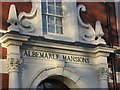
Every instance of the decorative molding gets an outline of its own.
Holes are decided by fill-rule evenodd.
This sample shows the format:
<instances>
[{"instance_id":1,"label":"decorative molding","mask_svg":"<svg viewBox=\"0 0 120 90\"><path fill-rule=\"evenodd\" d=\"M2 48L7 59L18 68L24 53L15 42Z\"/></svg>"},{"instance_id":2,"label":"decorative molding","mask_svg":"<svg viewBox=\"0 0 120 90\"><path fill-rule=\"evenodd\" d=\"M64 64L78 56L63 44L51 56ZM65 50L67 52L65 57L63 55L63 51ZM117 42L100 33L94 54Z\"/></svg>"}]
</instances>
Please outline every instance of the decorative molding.
<instances>
[{"instance_id":1,"label":"decorative molding","mask_svg":"<svg viewBox=\"0 0 120 90\"><path fill-rule=\"evenodd\" d=\"M5 44L8 48L9 45L12 45L21 46L23 42L19 41L10 40Z\"/></svg>"},{"instance_id":2,"label":"decorative molding","mask_svg":"<svg viewBox=\"0 0 120 90\"><path fill-rule=\"evenodd\" d=\"M27 88L36 88L39 83L47 78L51 76L61 75L68 78L69 79L74 82L75 86L78 86L75 88L80 88L80 85L83 84L87 87L86 80L85 82L84 78L74 71L69 68L61 67L47 67L45 68L44 68L37 72L37 74L35 74L35 75L32 80L31 80L27 86Z\"/></svg>"},{"instance_id":3,"label":"decorative molding","mask_svg":"<svg viewBox=\"0 0 120 90\"><path fill-rule=\"evenodd\" d=\"M98 44L106 44L104 40L105 39L102 39L103 34L104 35L100 21L96 21L95 30L94 29L90 24L88 24L84 23L80 15L81 15L81 12L79 11L85 12L86 11L86 7L84 5L80 4L79 6L78 4L78 13L77 11L78 15L78 20L79 24L78 27L80 34L79 33L80 41L81 42L87 43ZM97 37L97 41L96 39Z\"/></svg>"},{"instance_id":4,"label":"decorative molding","mask_svg":"<svg viewBox=\"0 0 120 90\"><path fill-rule=\"evenodd\" d=\"M99 53L105 55L103 56L108 56L110 52L111 53L114 52L115 49L113 48L103 47L97 46L93 48L88 47L90 46L84 48L87 48L85 49L81 46L78 47L78 46L65 45L56 43L46 42L42 41L38 41L32 40L32 42L26 42L24 47L21 48L26 49L32 50L30 49L37 50L43 50L48 51L50 50L45 48L45 47L49 48L47 47L52 48L52 52L54 50L56 53L58 51L59 53L59 51L63 53L62 49L63 51L63 49L72 51L73 52L73 50L76 51L87 53L89 53L89 57L91 52L91 54L95 54L98 53L97 58L99 55ZM42 47L40 46L44 47L44 49L39 47ZM95 55L91 55L95 57L97 56ZM64 51L65 54L67 51ZM72 54L76 53L77 54L76 52L73 53ZM69 53L71 53L70 51ZM78 54L79 56L79 53Z\"/></svg>"},{"instance_id":5,"label":"decorative molding","mask_svg":"<svg viewBox=\"0 0 120 90\"><path fill-rule=\"evenodd\" d=\"M4 43L6 47L7 46L11 44L16 45L22 45L22 42L27 41L29 40L27 39L31 37L27 36L19 35L11 34L7 34L3 35L1 38L0 36L0 41L3 45Z\"/></svg>"},{"instance_id":6,"label":"decorative molding","mask_svg":"<svg viewBox=\"0 0 120 90\"><path fill-rule=\"evenodd\" d=\"M30 13L21 12L19 15L17 15L16 10L15 4L14 6L13 3L10 7L9 16L7 21L11 24L8 28L9 31L16 31L22 34L24 34L34 36L43 36L42 25L42 20L41 22L42 17L41 10L41 2L34 2L33 0L31 2L32 4L32 8ZM75 35L75 37L75 38L79 39L77 40L84 43L97 44L106 44L104 39L102 39L103 34L104 35L100 21L96 21L95 29L89 24L84 23L81 17L80 16L81 12L80 11L84 12L86 11L86 7L84 5L80 4L79 6L78 4L77 12L78 10L77 14L78 22L79 22L78 29L79 34ZM72 41L71 39L72 38L74 37L74 34L71 34L72 37L71 36L70 40L69 39L69 38L67 39L64 37L66 41L70 41ZM54 36L52 39L56 39ZM73 32L77 32L77 30L75 29L76 31ZM65 37L69 37L70 36L67 36ZM45 38L50 38L48 37L47 37ZM63 40L62 37L61 40ZM59 37L58 40L60 39ZM67 31L67 28L66 29ZM78 37L80 38L77 38Z\"/></svg>"},{"instance_id":7,"label":"decorative molding","mask_svg":"<svg viewBox=\"0 0 120 90\"><path fill-rule=\"evenodd\" d=\"M107 68L106 68L103 67L99 68L98 72L98 76L99 80L104 79L108 79L108 73L109 69Z\"/></svg>"},{"instance_id":8,"label":"decorative molding","mask_svg":"<svg viewBox=\"0 0 120 90\"><path fill-rule=\"evenodd\" d=\"M11 72L18 72L19 70L20 64L21 66L22 62L20 59L13 58L9 58L11 59L8 59L8 71Z\"/></svg>"},{"instance_id":9,"label":"decorative molding","mask_svg":"<svg viewBox=\"0 0 120 90\"><path fill-rule=\"evenodd\" d=\"M91 25L89 24L84 23L81 17L80 16L81 13L80 10L83 12L84 12L86 11L86 7L84 5L80 4L79 6L78 4L78 15L79 25L80 23L82 27L86 28L90 28Z\"/></svg>"},{"instance_id":10,"label":"decorative molding","mask_svg":"<svg viewBox=\"0 0 120 90\"><path fill-rule=\"evenodd\" d=\"M84 23L81 17L80 16L81 12L80 14L80 9L83 13L84 12L86 11L86 7L84 5L80 4L79 6L78 4L78 19L80 27L79 30L80 28L80 36L83 41L89 42L93 42L95 39L95 34L94 30L90 24L88 24Z\"/></svg>"}]
</instances>

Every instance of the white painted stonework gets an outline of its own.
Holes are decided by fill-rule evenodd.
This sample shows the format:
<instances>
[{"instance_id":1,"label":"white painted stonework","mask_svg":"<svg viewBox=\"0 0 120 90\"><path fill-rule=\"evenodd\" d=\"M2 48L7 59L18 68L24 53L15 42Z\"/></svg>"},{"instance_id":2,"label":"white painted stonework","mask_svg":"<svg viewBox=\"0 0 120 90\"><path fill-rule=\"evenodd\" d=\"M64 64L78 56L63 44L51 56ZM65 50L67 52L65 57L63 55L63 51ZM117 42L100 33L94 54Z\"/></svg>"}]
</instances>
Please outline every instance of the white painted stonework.
<instances>
[{"instance_id":1,"label":"white painted stonework","mask_svg":"<svg viewBox=\"0 0 120 90\"><path fill-rule=\"evenodd\" d=\"M62 76L64 80L62 82L66 84L68 87L75 88L106 88L108 87L107 82L107 67L108 69L107 61L107 57L109 54L109 53L113 51L112 49L105 47L97 47L93 48L87 47L77 46L61 44L44 41L33 40L31 39L29 40L27 39L31 37L21 35L7 34L2 37L1 38L3 44L7 45L8 54L9 68L10 68L9 72L10 76L9 78L10 82L9 83L9 87L16 88L22 87L25 88L36 88L39 83L45 79L51 77L57 77ZM74 56L80 57L89 58L89 62L84 63L84 62L80 61L82 62L71 61L71 59L66 59L69 61L60 60L53 58L54 59L45 57L41 58L36 56L32 54L34 56L27 56L23 53L25 50L41 52L52 53L63 55ZM67 81L68 79L69 83ZM14 44L13 42L14 40ZM92 80L92 84L91 82Z\"/></svg>"},{"instance_id":2,"label":"white painted stonework","mask_svg":"<svg viewBox=\"0 0 120 90\"><path fill-rule=\"evenodd\" d=\"M84 5L80 4L78 6L78 14L77 12L78 16L78 20L79 22L78 27L79 31L80 35L79 33L80 41L80 42L87 43L97 44L101 43L102 44L106 44L104 39L100 38L103 36L104 36L104 35L100 21L96 21L95 26L95 30L92 26L92 25L84 23L82 20L82 18L80 16L80 9L83 13L84 12L86 11L86 7ZM97 40L94 39L97 38Z\"/></svg>"},{"instance_id":3,"label":"white painted stonework","mask_svg":"<svg viewBox=\"0 0 120 90\"><path fill-rule=\"evenodd\" d=\"M31 12L27 14L25 13L20 13L18 17L18 15L16 15L16 9L14 5L11 5L8 21L11 25L8 29L9 29L9 32L4 34L0 39L2 46L6 47L7 49L7 53L9 80L9 87L12 88L36 88L40 83L42 81L50 77L52 77L58 80L59 80L65 84L70 88L108 88L107 82L108 74L108 69L107 58L111 52L115 51L114 50L105 46L100 46L96 44L105 44L104 40L101 37L105 34L102 32L102 28L101 25L99 21L96 21L96 30L94 31L93 27L89 24L84 24L82 20L79 15L78 17L76 12L77 8L75 2L69 3L68 2L64 4L66 8L65 8L67 12L65 14L66 19L65 20L66 23L64 24L66 29L65 34L62 36L58 36L44 35L42 31L41 21L41 7L40 2L35 2L31 4L33 5ZM75 41L81 42L84 44L80 45L75 45ZM78 11L80 8L85 9L85 5L79 6ZM66 43L59 43L60 42L56 40L59 40L63 41L61 42L66 41ZM53 42L47 39L49 39L55 40L57 41ZM72 44L67 44L69 40ZM39 36L43 36L42 40ZM99 39L95 40L96 36ZM85 43L87 43L87 46L84 46ZM77 22L77 18L79 19ZM68 31L71 30L71 32ZM11 33L14 32L16 33ZM35 37L30 37L33 36ZM95 47L90 47L93 46Z\"/></svg>"},{"instance_id":4,"label":"white painted stonework","mask_svg":"<svg viewBox=\"0 0 120 90\"><path fill-rule=\"evenodd\" d=\"M30 13L28 13L22 12L18 15L17 16L16 9L15 5L11 5L10 7L9 16L7 22L11 24L12 25L8 27L9 32L10 31L18 31L19 33L34 36L41 36L49 39L58 40L73 42L77 41L80 42L84 43L99 44L106 44L104 39L100 38L104 35L100 21L96 21L95 25L95 29L89 24L84 23L84 22L80 16L81 11L82 12L85 12L87 10L85 6L81 4L76 7L76 0L73 1L75 2L69 2L65 0L63 2L63 13L64 11L63 18L63 35L51 34L47 33L43 33L42 28L42 15L41 0L38 2L34 2L34 0L33 0L32 4L32 8ZM98 38L97 39L97 40L94 39Z\"/></svg>"}]
</instances>

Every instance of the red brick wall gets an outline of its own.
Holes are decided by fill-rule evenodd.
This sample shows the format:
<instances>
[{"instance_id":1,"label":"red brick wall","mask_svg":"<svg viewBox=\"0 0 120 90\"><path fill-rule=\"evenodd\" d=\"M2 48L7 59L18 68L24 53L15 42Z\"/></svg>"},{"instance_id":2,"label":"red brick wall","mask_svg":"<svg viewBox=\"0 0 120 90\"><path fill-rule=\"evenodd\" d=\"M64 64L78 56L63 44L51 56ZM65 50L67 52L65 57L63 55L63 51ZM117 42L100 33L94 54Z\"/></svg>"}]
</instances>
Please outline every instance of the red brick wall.
<instances>
[{"instance_id":1,"label":"red brick wall","mask_svg":"<svg viewBox=\"0 0 120 90\"><path fill-rule=\"evenodd\" d=\"M9 74L2 74L2 89L5 89L9 87Z\"/></svg>"},{"instance_id":2,"label":"red brick wall","mask_svg":"<svg viewBox=\"0 0 120 90\"><path fill-rule=\"evenodd\" d=\"M114 88L113 83L109 83L108 86L109 86L109 90L114 90ZM120 83L118 83L117 86L118 86L118 90L120 89Z\"/></svg>"}]
</instances>

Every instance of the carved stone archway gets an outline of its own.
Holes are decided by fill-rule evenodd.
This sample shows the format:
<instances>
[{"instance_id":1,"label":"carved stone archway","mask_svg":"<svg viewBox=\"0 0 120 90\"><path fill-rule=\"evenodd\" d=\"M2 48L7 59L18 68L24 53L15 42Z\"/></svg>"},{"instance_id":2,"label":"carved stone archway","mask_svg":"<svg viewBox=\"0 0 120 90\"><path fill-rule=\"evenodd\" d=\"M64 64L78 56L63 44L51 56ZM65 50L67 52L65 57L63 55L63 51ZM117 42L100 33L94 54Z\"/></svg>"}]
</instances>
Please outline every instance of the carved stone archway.
<instances>
[{"instance_id":1,"label":"carved stone archway","mask_svg":"<svg viewBox=\"0 0 120 90\"><path fill-rule=\"evenodd\" d=\"M75 72L67 68L59 67L48 67L50 68L43 69L38 72L33 79L28 85L27 88L36 88L40 83L41 82L46 79L50 77L54 77L55 78L60 77L64 77L64 82L62 83L66 84L69 88L88 88L88 86L84 79L79 75ZM72 84L69 84L70 82ZM68 81L69 83L67 83Z\"/></svg>"}]
</instances>

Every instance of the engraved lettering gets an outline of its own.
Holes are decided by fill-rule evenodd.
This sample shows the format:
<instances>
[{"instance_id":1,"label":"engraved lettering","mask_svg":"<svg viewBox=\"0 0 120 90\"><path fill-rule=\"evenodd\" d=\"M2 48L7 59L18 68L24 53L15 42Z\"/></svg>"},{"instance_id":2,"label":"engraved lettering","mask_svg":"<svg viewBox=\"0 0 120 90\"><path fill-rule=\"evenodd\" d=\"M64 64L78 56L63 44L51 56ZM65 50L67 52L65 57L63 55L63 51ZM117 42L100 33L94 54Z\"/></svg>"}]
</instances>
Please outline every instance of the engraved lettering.
<instances>
[{"instance_id":1,"label":"engraved lettering","mask_svg":"<svg viewBox=\"0 0 120 90\"><path fill-rule=\"evenodd\" d=\"M90 62L89 58L80 56L71 55L67 55L56 53L45 52L39 51L35 51L25 50L22 55L25 57L32 57L39 58L52 59L61 60L67 62L72 62L81 63L85 63L89 64Z\"/></svg>"}]
</instances>

